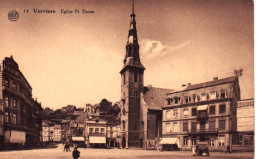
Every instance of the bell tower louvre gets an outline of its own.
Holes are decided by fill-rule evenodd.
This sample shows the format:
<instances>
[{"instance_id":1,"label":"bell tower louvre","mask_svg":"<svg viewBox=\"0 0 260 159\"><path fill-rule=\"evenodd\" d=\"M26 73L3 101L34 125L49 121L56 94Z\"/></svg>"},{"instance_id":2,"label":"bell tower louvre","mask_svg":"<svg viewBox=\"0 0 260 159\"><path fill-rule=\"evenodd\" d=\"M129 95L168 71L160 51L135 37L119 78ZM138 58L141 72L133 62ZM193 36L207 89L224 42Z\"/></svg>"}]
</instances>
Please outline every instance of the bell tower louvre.
<instances>
[{"instance_id":1,"label":"bell tower louvre","mask_svg":"<svg viewBox=\"0 0 260 159\"><path fill-rule=\"evenodd\" d=\"M142 123L140 118L141 114L140 109L140 94L143 90L143 77L145 69L140 60L139 49L138 39L137 35L136 22L135 18L136 16L134 12L134 0L132 3L132 11L130 23L130 28L128 32L128 38L126 46L126 52L125 57L123 61L123 67L120 72L121 76L121 98L123 107L122 111L121 124L121 129L123 133L123 147L125 146L126 148L131 147L142 147L142 130L141 132Z\"/></svg>"}]
</instances>

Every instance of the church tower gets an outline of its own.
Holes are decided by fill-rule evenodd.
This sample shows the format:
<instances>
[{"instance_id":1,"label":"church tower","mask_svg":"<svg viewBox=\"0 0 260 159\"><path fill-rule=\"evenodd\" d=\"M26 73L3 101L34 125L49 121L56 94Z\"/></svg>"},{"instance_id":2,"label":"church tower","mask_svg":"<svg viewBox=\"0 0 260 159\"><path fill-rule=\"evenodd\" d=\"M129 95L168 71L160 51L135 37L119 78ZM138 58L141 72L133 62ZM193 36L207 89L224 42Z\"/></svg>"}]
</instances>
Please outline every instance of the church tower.
<instances>
[{"instance_id":1,"label":"church tower","mask_svg":"<svg viewBox=\"0 0 260 159\"><path fill-rule=\"evenodd\" d=\"M128 146L138 147L142 147L142 140L141 136L142 132L141 131L142 123L140 119L140 94L143 90L143 77L145 69L140 60L139 51L139 47L137 34L135 17L134 8L134 2L133 0L132 9L132 14L130 15L131 19L130 24L130 28L128 32L128 40L126 46L126 52L125 57L123 63L124 65L120 72L121 76L121 97L123 108L122 107L121 127L123 132L123 136L122 141L128 149Z\"/></svg>"}]
</instances>

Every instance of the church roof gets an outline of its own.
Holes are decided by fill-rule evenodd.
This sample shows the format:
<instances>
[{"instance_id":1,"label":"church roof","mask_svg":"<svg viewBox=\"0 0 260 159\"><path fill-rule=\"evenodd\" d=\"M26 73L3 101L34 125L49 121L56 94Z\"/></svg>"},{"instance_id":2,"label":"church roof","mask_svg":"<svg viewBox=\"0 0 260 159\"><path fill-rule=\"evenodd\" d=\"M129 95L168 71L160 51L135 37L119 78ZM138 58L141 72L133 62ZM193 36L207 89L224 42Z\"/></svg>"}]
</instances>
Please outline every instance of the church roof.
<instances>
[{"instance_id":1,"label":"church roof","mask_svg":"<svg viewBox=\"0 0 260 159\"><path fill-rule=\"evenodd\" d=\"M148 109L155 110L161 110L161 107L165 105L166 94L174 90L171 89L159 88L147 86L144 86L143 93L143 98L145 102L148 107Z\"/></svg>"}]
</instances>

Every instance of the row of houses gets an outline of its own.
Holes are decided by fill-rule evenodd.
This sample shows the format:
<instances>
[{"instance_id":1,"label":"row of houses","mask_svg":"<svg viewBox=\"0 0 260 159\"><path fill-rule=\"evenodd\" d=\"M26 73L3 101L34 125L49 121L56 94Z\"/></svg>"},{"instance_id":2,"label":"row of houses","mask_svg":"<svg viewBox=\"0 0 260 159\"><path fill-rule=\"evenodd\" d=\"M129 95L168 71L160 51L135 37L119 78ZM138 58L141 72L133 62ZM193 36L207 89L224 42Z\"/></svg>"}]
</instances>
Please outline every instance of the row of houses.
<instances>
[{"instance_id":1,"label":"row of houses","mask_svg":"<svg viewBox=\"0 0 260 159\"><path fill-rule=\"evenodd\" d=\"M72 116L69 116L65 119L58 121L53 122L45 120L42 125L42 141L45 142L63 142L63 143L67 142L71 144L76 144L80 142L86 143L87 147L98 146L111 146L113 147L118 146L118 139L120 128L118 125L112 125L101 119L98 111L96 111L94 107L88 104L86 111L81 113L79 116L77 113Z\"/></svg>"}]
</instances>

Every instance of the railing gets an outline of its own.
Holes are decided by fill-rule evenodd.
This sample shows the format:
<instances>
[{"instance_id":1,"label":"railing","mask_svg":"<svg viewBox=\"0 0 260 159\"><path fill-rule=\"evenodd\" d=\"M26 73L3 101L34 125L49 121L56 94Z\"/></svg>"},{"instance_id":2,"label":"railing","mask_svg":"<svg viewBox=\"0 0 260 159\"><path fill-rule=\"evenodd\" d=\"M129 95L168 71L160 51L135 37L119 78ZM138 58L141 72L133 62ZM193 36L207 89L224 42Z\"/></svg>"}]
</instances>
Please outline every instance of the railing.
<instances>
[{"instance_id":1,"label":"railing","mask_svg":"<svg viewBox=\"0 0 260 159\"><path fill-rule=\"evenodd\" d=\"M188 130L188 134L205 134L214 133L218 133L218 128L213 128L215 129L190 129Z\"/></svg>"},{"instance_id":2,"label":"railing","mask_svg":"<svg viewBox=\"0 0 260 159\"><path fill-rule=\"evenodd\" d=\"M104 133L95 133L91 132L90 131L89 136L106 136L106 134Z\"/></svg>"},{"instance_id":3,"label":"railing","mask_svg":"<svg viewBox=\"0 0 260 159\"><path fill-rule=\"evenodd\" d=\"M198 113L197 116L198 119L203 119L208 118L208 113L204 112L200 112L202 113Z\"/></svg>"}]
</instances>

